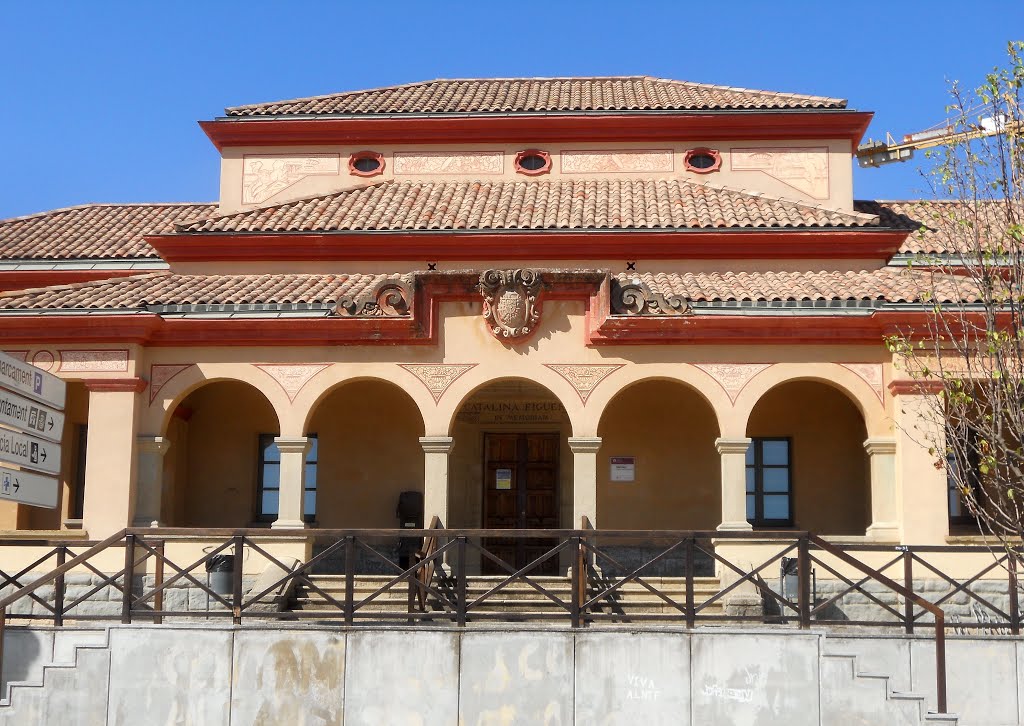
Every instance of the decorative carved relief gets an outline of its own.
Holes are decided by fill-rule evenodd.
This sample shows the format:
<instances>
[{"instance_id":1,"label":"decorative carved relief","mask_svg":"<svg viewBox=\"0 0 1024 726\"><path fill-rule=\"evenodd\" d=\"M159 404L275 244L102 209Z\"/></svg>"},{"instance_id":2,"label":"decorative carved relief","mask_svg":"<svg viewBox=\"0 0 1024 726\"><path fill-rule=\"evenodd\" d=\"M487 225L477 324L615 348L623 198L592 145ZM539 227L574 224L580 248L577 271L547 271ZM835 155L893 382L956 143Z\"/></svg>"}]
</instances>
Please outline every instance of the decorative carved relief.
<instances>
[{"instance_id":1,"label":"decorative carved relief","mask_svg":"<svg viewBox=\"0 0 1024 726\"><path fill-rule=\"evenodd\" d=\"M59 370L63 372L124 372L128 370L128 350L59 350L60 362Z\"/></svg>"},{"instance_id":2,"label":"decorative carved relief","mask_svg":"<svg viewBox=\"0 0 1024 726\"><path fill-rule=\"evenodd\" d=\"M319 175L340 175L341 166L339 154L322 153L301 155L244 155L243 160L243 180L242 203L247 204L258 204L276 195L307 177Z\"/></svg>"},{"instance_id":3,"label":"decorative carved relief","mask_svg":"<svg viewBox=\"0 0 1024 726\"><path fill-rule=\"evenodd\" d=\"M390 278L379 283L368 291L352 297L343 297L337 303L334 314L347 317L402 317L411 315L414 291L412 282L403 278Z\"/></svg>"},{"instance_id":4,"label":"decorative carved relief","mask_svg":"<svg viewBox=\"0 0 1024 726\"><path fill-rule=\"evenodd\" d=\"M828 149L824 147L764 147L762 148L734 148L731 153L731 165L733 170L742 171L760 171L775 179L816 199L828 198L829 189Z\"/></svg>"},{"instance_id":5,"label":"decorative carved relief","mask_svg":"<svg viewBox=\"0 0 1024 726\"><path fill-rule=\"evenodd\" d=\"M23 362L27 361L28 354L29 350L5 350L4 353ZM52 360L52 353L51 358Z\"/></svg>"},{"instance_id":6,"label":"decorative carved relief","mask_svg":"<svg viewBox=\"0 0 1024 726\"><path fill-rule=\"evenodd\" d=\"M567 174L590 173L601 173L672 172L674 168L674 156L672 150L660 149L647 150L564 150L560 152L561 172Z\"/></svg>"},{"instance_id":7,"label":"decorative carved relief","mask_svg":"<svg viewBox=\"0 0 1024 726\"><path fill-rule=\"evenodd\" d=\"M324 364L253 364L258 368L262 370L274 379L284 390L290 401L294 400L299 391L318 373L331 365L326 363Z\"/></svg>"},{"instance_id":8,"label":"decorative carved relief","mask_svg":"<svg viewBox=\"0 0 1024 726\"><path fill-rule=\"evenodd\" d=\"M427 175L432 174L503 174L504 153L500 151L454 151L452 152L396 152L394 156L394 173L398 175L421 174Z\"/></svg>"},{"instance_id":9,"label":"decorative carved relief","mask_svg":"<svg viewBox=\"0 0 1024 726\"><path fill-rule=\"evenodd\" d=\"M686 299L678 295L666 295L654 292L649 286L637 278L625 283L613 278L612 283L611 300L612 314L617 315L669 315L674 316L692 314L692 309Z\"/></svg>"},{"instance_id":10,"label":"decorative carved relief","mask_svg":"<svg viewBox=\"0 0 1024 726\"><path fill-rule=\"evenodd\" d=\"M413 374L428 390L437 403L447 390L456 380L478 364L398 364L403 368Z\"/></svg>"},{"instance_id":11,"label":"decorative carved relief","mask_svg":"<svg viewBox=\"0 0 1024 726\"><path fill-rule=\"evenodd\" d=\"M845 368L853 372L864 380L873 389L880 400L884 402L884 391L883 368L881 363L852 363L850 364L840 364Z\"/></svg>"},{"instance_id":12,"label":"decorative carved relief","mask_svg":"<svg viewBox=\"0 0 1024 726\"><path fill-rule=\"evenodd\" d=\"M624 364L545 364L545 366L553 370L565 379L574 387L585 405L590 395L602 381L615 371L624 366Z\"/></svg>"},{"instance_id":13,"label":"decorative carved relief","mask_svg":"<svg viewBox=\"0 0 1024 726\"><path fill-rule=\"evenodd\" d=\"M744 386L756 375L770 366L772 364L696 364L696 367L711 375L722 387L729 396L731 401L735 402L737 396Z\"/></svg>"},{"instance_id":14,"label":"decorative carved relief","mask_svg":"<svg viewBox=\"0 0 1024 726\"><path fill-rule=\"evenodd\" d=\"M533 333L540 318L538 299L542 284L539 272L529 269L499 270L491 269L480 274L479 288L484 299L483 308L483 316L489 330L498 339L504 341L512 341L524 338Z\"/></svg>"},{"instance_id":15,"label":"decorative carved relief","mask_svg":"<svg viewBox=\"0 0 1024 726\"><path fill-rule=\"evenodd\" d=\"M38 350L33 356L31 364L43 370L48 371L52 370L54 366L55 360L54 354L48 350Z\"/></svg>"},{"instance_id":16,"label":"decorative carved relief","mask_svg":"<svg viewBox=\"0 0 1024 726\"><path fill-rule=\"evenodd\" d=\"M195 364L152 364L150 370L150 404L152 404L163 387L175 376L194 365Z\"/></svg>"}]
</instances>

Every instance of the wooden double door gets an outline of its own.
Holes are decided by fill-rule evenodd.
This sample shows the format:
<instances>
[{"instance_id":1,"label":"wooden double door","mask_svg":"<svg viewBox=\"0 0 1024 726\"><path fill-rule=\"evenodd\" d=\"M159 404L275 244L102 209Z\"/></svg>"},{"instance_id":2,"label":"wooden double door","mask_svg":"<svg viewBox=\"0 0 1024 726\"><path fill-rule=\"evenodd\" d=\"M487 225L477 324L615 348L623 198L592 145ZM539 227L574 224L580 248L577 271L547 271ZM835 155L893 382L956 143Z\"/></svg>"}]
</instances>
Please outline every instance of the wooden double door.
<instances>
[{"instance_id":1,"label":"wooden double door","mask_svg":"<svg viewBox=\"0 0 1024 726\"><path fill-rule=\"evenodd\" d=\"M489 529L557 529L559 525L559 461L560 433L487 433L484 438L484 528ZM484 544L489 551L517 569L539 558L556 544L555 540L540 538L489 538ZM558 556L555 555L528 574L556 574L558 569ZM505 570L485 558L483 568L484 574L504 574Z\"/></svg>"}]
</instances>

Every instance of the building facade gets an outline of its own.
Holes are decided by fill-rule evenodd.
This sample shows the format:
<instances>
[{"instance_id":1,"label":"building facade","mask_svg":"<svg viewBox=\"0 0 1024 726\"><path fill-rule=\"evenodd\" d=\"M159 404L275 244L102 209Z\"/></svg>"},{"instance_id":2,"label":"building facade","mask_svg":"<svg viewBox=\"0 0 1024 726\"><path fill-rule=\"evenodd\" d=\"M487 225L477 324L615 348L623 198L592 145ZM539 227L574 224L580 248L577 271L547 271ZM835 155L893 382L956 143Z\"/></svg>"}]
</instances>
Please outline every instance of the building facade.
<instances>
[{"instance_id":1,"label":"building facade","mask_svg":"<svg viewBox=\"0 0 1024 726\"><path fill-rule=\"evenodd\" d=\"M858 201L852 186L853 153L871 117L838 99L720 87L643 77L443 80L234 108L201 126L221 154L220 200L209 204L84 205L0 222L0 335L5 350L69 382L60 507L54 511L0 502L0 528L26 535L102 538L127 526L327 528L394 528L401 493L422 492L425 522L436 516L446 527L719 530L802 529L842 541L945 545L963 522L943 472L919 441L926 397L937 394L905 378L882 340L928 314L907 258L939 251L928 222L935 203Z\"/></svg>"}]
</instances>

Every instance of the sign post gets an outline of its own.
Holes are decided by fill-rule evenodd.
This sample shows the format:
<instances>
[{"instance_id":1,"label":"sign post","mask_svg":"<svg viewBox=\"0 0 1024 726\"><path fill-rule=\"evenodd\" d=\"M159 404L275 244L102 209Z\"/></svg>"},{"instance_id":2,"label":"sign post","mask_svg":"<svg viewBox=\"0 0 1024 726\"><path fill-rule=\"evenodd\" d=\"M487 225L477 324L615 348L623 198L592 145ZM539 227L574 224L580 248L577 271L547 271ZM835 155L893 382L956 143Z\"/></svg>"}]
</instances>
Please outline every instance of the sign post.
<instances>
[{"instance_id":1,"label":"sign post","mask_svg":"<svg viewBox=\"0 0 1024 726\"><path fill-rule=\"evenodd\" d=\"M58 504L59 485L56 476L61 470L61 442L65 418L63 412L66 401L66 383L59 378L4 353L0 353L0 500L47 508L56 508Z\"/></svg>"}]
</instances>

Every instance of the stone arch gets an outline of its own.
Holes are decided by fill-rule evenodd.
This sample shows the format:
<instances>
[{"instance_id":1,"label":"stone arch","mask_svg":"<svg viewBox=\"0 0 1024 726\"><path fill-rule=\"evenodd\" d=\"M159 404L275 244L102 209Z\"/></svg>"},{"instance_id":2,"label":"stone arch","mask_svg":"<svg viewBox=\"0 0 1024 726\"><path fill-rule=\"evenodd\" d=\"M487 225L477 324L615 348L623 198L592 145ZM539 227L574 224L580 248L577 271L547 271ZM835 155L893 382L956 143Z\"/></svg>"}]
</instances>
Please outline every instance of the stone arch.
<instances>
[{"instance_id":1,"label":"stone arch","mask_svg":"<svg viewBox=\"0 0 1024 726\"><path fill-rule=\"evenodd\" d=\"M390 379L380 375L380 365L375 365L371 369L355 368L343 365L334 364L312 378L296 395L288 414L282 422L283 435L300 436L304 435L319 406L337 389L346 385L366 381L384 383L392 386L403 392L416 407L421 420L426 428L427 415L435 406L435 402L423 386L399 366L395 365L395 377Z\"/></svg>"},{"instance_id":2,"label":"stone arch","mask_svg":"<svg viewBox=\"0 0 1024 726\"><path fill-rule=\"evenodd\" d=\"M777 386L794 381L815 381L836 389L850 400L859 411L864 422L868 437L883 436L892 436L892 421L886 410L883 400L865 380L849 369L834 363L812 365L795 363L775 363L754 376L737 395L733 417L734 426L741 432L746 430L748 420L758 401L766 394Z\"/></svg>"}]
</instances>

